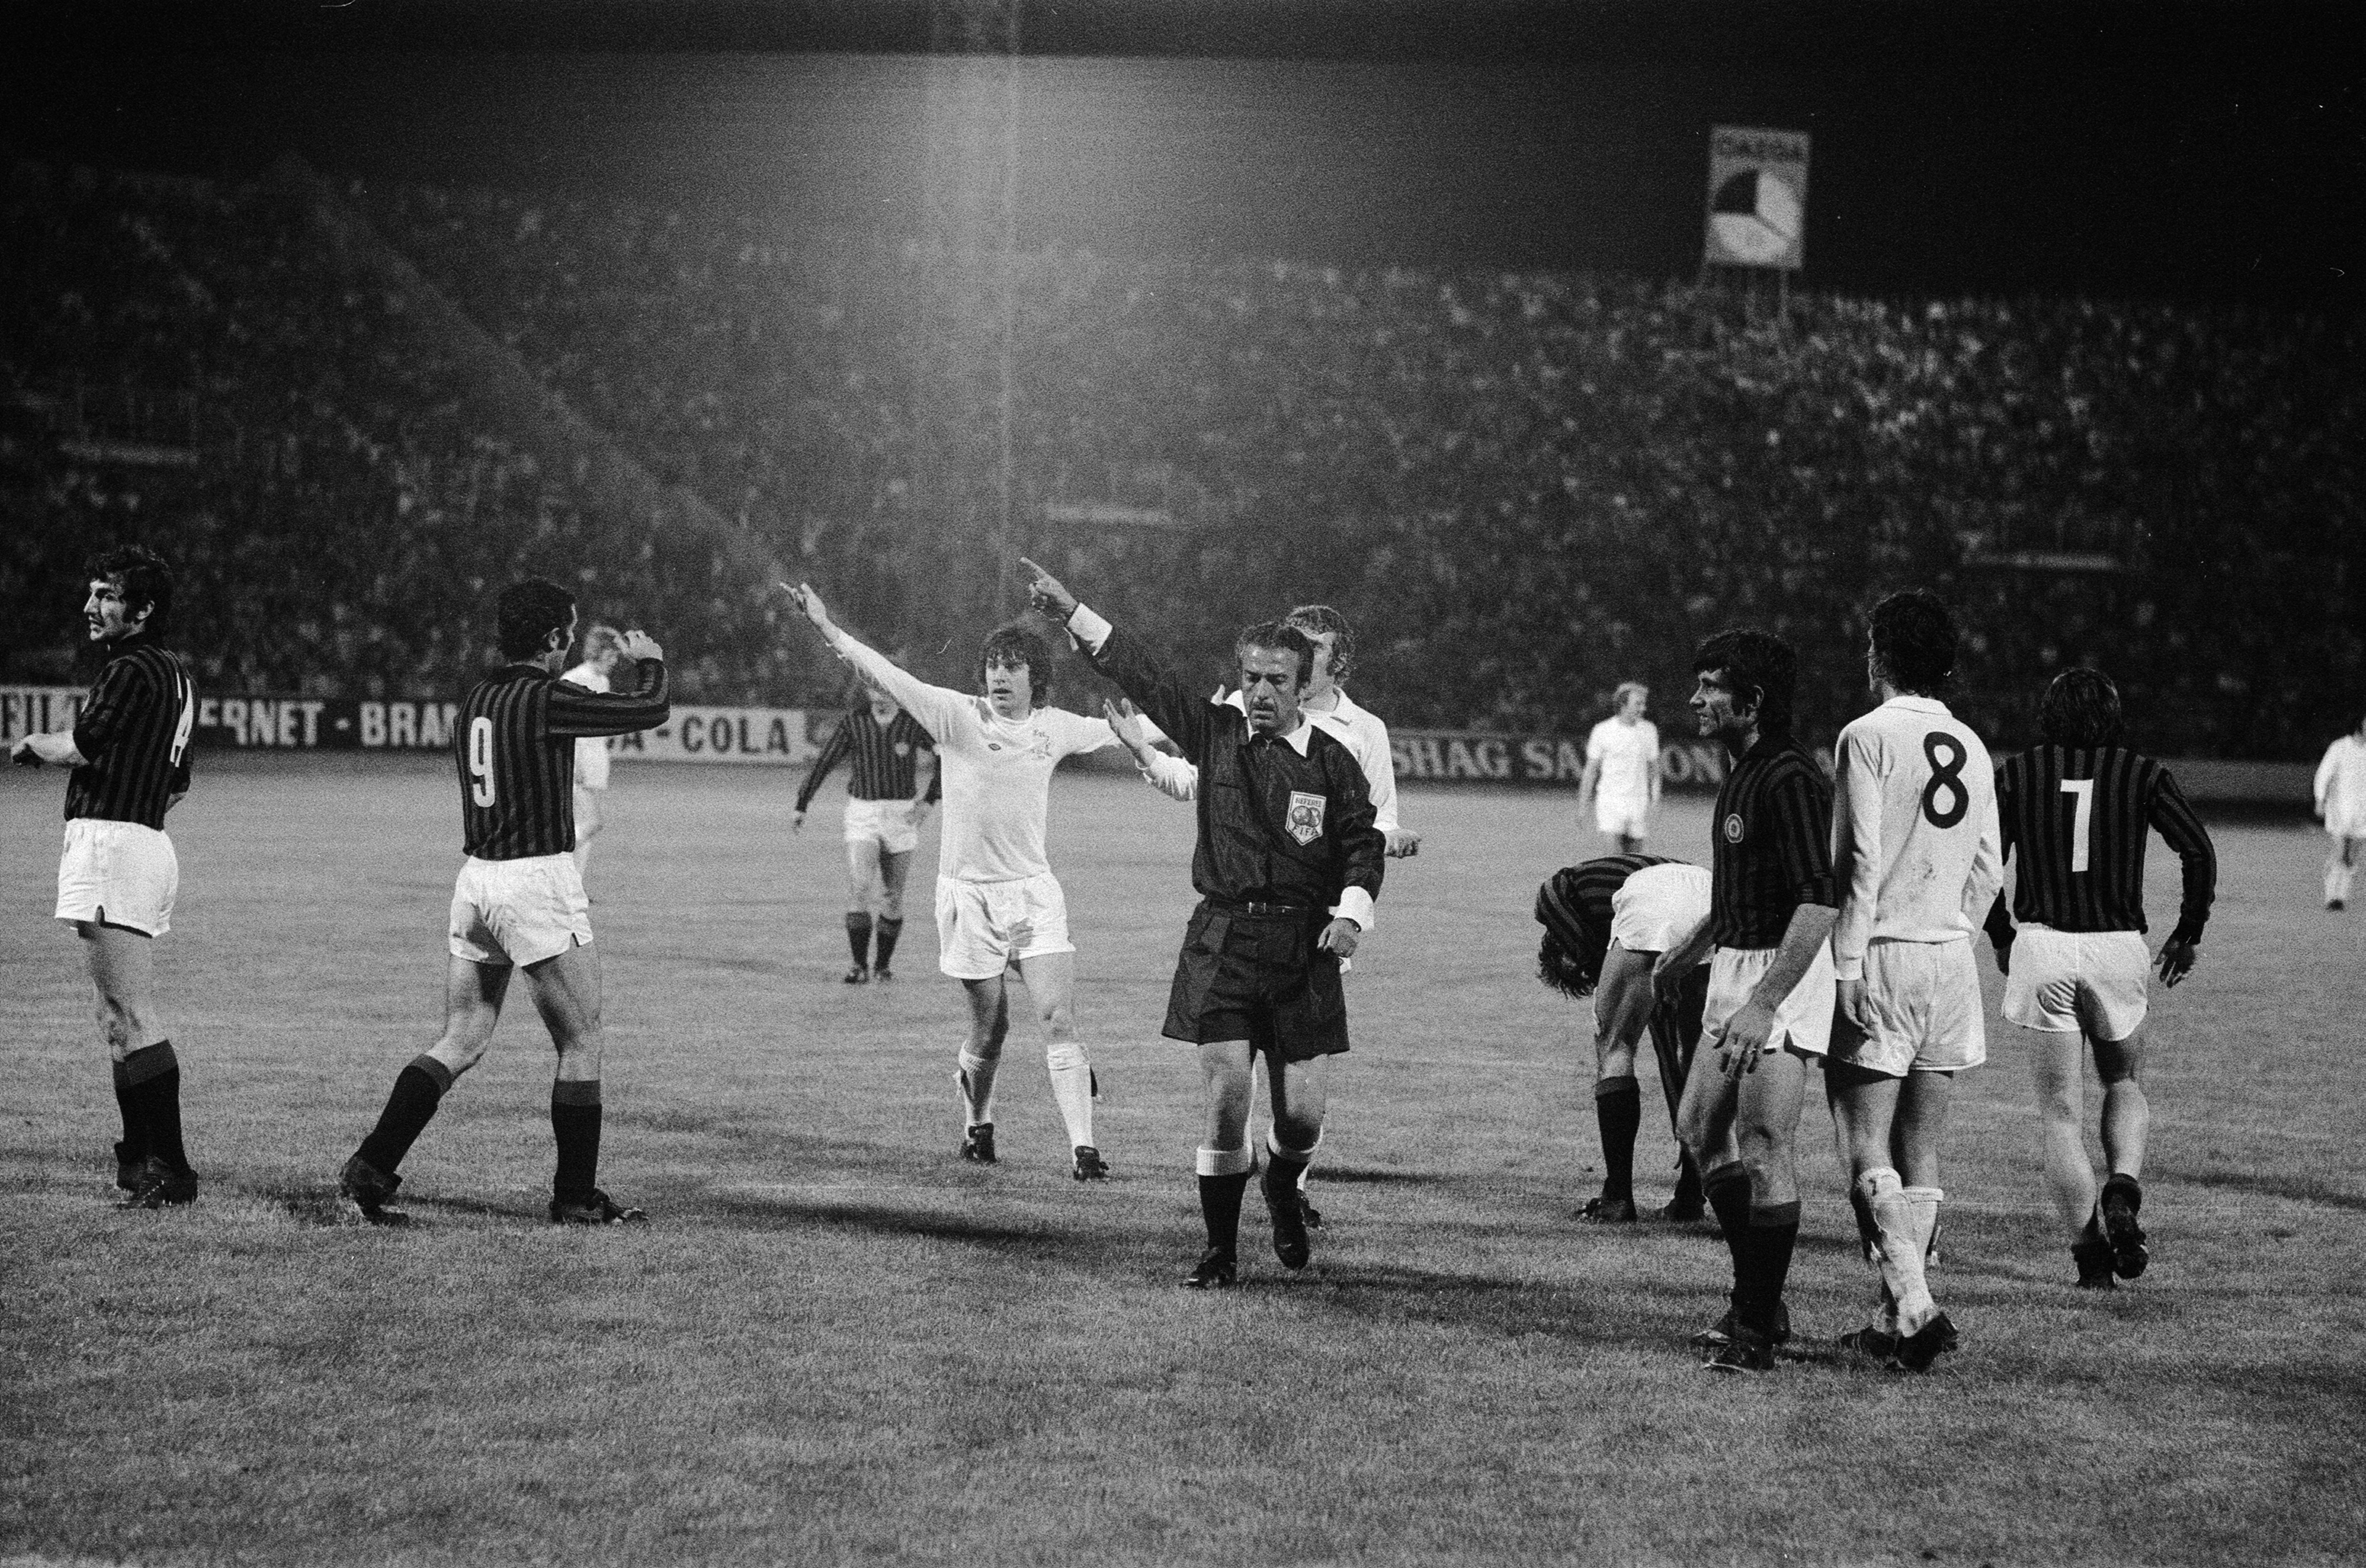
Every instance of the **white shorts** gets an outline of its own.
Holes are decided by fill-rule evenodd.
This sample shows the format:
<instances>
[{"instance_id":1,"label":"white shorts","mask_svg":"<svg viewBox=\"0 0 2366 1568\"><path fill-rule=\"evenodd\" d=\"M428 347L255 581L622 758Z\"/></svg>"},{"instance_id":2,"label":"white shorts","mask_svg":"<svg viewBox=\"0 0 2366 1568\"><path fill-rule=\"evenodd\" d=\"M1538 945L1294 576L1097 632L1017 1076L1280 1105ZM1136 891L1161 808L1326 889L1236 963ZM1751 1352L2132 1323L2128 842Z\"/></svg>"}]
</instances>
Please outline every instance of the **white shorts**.
<instances>
[{"instance_id":1,"label":"white shorts","mask_svg":"<svg viewBox=\"0 0 2366 1568\"><path fill-rule=\"evenodd\" d=\"M1683 863L1649 867L1631 874L1613 896L1610 941L1628 950L1660 953L1670 951L1708 918L1712 879L1709 870Z\"/></svg>"},{"instance_id":2,"label":"white shorts","mask_svg":"<svg viewBox=\"0 0 2366 1568\"><path fill-rule=\"evenodd\" d=\"M1805 974L1776 1010L1775 1025L1766 1047L1770 1052L1786 1046L1798 1053L1820 1057L1827 1052L1836 1000L1836 979L1828 941L1820 945ZM1729 1023L1773 964L1778 949L1717 949L1713 953L1703 1019L1702 1048L1714 1048Z\"/></svg>"},{"instance_id":3,"label":"white shorts","mask_svg":"<svg viewBox=\"0 0 2366 1568\"><path fill-rule=\"evenodd\" d=\"M177 857L166 834L134 823L96 819L73 819L66 823L58 877L57 919L122 926L154 937L167 933L177 890Z\"/></svg>"},{"instance_id":4,"label":"white shorts","mask_svg":"<svg viewBox=\"0 0 2366 1568\"><path fill-rule=\"evenodd\" d=\"M1835 1018L1830 1057L1888 1077L1902 1078L1910 1070L1952 1072L1977 1066L1986 1060L1983 998L1970 940L1934 943L1881 940L1869 944L1863 970L1870 1029L1862 1035L1844 1016Z\"/></svg>"},{"instance_id":5,"label":"white shorts","mask_svg":"<svg viewBox=\"0 0 2366 1568\"><path fill-rule=\"evenodd\" d=\"M468 858L457 877L449 913L449 948L454 957L486 965L532 965L592 941L587 899L572 856L561 854L503 861Z\"/></svg>"},{"instance_id":6,"label":"white shorts","mask_svg":"<svg viewBox=\"0 0 2366 1568\"><path fill-rule=\"evenodd\" d=\"M1648 800L1617 800L1596 795L1596 816L1598 831L1606 834L1639 839L1648 836L1648 822L1651 807Z\"/></svg>"},{"instance_id":7,"label":"white shorts","mask_svg":"<svg viewBox=\"0 0 2366 1568\"><path fill-rule=\"evenodd\" d=\"M940 876L936 885L935 910L941 946L940 970L963 980L994 978L1021 959L1075 951L1069 939L1064 893L1055 877L1047 873L1033 877L992 882L975 882Z\"/></svg>"},{"instance_id":8,"label":"white shorts","mask_svg":"<svg viewBox=\"0 0 2366 1568\"><path fill-rule=\"evenodd\" d=\"M2082 1031L2099 1040L2114 1043L2128 1038L2142 1025L2148 1010L2148 978L2150 957L2142 934L2130 931L2065 933L2039 924L2021 924L2011 950L2010 969L2001 1010L2006 1020L2030 1028L2056 1032Z\"/></svg>"},{"instance_id":9,"label":"white shorts","mask_svg":"<svg viewBox=\"0 0 2366 1568\"><path fill-rule=\"evenodd\" d=\"M914 809L909 799L862 801L850 797L845 803L843 835L848 843L876 839L883 852L896 854L911 853L917 846L919 833L914 823Z\"/></svg>"}]
</instances>

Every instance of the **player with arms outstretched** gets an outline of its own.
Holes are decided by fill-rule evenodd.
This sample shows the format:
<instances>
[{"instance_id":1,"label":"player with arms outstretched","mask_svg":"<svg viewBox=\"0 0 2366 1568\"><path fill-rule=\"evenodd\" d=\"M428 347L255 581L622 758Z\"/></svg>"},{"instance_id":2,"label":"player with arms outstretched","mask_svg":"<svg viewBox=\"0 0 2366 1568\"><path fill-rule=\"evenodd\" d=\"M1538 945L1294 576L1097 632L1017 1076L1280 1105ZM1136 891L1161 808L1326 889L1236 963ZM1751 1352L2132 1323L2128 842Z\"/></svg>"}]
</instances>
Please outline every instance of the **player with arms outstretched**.
<instances>
[{"instance_id":1,"label":"player with arms outstretched","mask_svg":"<svg viewBox=\"0 0 2366 1568\"><path fill-rule=\"evenodd\" d=\"M972 1022L957 1061L966 1124L961 1155L978 1163L994 1163L993 1092L1009 1019L1005 971L1016 967L1047 1030L1046 1067L1071 1145L1071 1174L1079 1182L1104 1179L1110 1170L1093 1138L1093 1073L1073 1014L1074 958L1064 892L1047 862L1045 845L1051 778L1064 757L1117 744L1108 722L1047 706L1052 678L1051 649L1042 638L1020 627L1004 627L987 636L979 658L982 697L929 685L838 627L809 584L786 589L826 643L866 681L898 702L936 742L944 790L936 901L942 971L962 982Z\"/></svg>"},{"instance_id":2,"label":"player with arms outstretched","mask_svg":"<svg viewBox=\"0 0 2366 1568\"><path fill-rule=\"evenodd\" d=\"M642 1210L619 1205L596 1185L602 1126L601 969L574 857L573 775L578 740L642 731L664 722L670 710L659 644L637 631L625 633L620 650L640 668L636 691L598 694L556 678L576 636L574 598L553 582L529 578L503 588L497 601L499 646L506 664L472 686L461 702L454 736L466 854L449 909L445 1024L440 1039L400 1071L377 1125L340 1172L340 1197L363 1218L383 1224L401 1217L387 1206L400 1185L399 1166L457 1079L482 1059L514 975L520 969L558 1055L549 1109L558 1154L548 1218L561 1225L601 1225L645 1219Z\"/></svg>"},{"instance_id":3,"label":"player with arms outstretched","mask_svg":"<svg viewBox=\"0 0 2366 1568\"><path fill-rule=\"evenodd\" d=\"M927 732L885 692L865 689L865 701L844 716L810 767L797 793L791 828L800 832L808 808L825 778L841 759L852 759L842 823L851 890L845 926L853 963L843 979L848 985L893 980L892 961L904 924L903 897L918 834L940 786L933 743Z\"/></svg>"}]
</instances>

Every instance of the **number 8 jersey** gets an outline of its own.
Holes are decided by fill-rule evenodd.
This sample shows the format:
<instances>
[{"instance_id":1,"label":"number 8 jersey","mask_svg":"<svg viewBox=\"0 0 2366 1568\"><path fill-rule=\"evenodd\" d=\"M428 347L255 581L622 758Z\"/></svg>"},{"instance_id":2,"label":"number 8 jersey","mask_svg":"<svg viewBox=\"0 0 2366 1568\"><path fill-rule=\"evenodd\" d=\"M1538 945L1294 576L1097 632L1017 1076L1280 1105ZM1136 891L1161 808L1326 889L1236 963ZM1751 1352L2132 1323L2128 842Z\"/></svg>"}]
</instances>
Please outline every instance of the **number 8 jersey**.
<instances>
[{"instance_id":1,"label":"number 8 jersey","mask_svg":"<svg viewBox=\"0 0 2366 1568\"><path fill-rule=\"evenodd\" d=\"M638 689L630 693L599 694L557 678L537 663L507 665L477 683L463 700L453 740L461 785L466 852L478 859L501 861L569 853L574 847L573 780L576 739L639 732L665 722L670 711L663 664L650 659L640 663Z\"/></svg>"},{"instance_id":2,"label":"number 8 jersey","mask_svg":"<svg viewBox=\"0 0 2366 1568\"><path fill-rule=\"evenodd\" d=\"M1947 942L1969 939L1986 914L2002 879L2002 850L1992 764L1984 744L1937 699L1900 694L1847 725L1837 745L1831 856L1842 910L1831 939L1838 978L1861 979L1866 949L1872 941Z\"/></svg>"}]
</instances>

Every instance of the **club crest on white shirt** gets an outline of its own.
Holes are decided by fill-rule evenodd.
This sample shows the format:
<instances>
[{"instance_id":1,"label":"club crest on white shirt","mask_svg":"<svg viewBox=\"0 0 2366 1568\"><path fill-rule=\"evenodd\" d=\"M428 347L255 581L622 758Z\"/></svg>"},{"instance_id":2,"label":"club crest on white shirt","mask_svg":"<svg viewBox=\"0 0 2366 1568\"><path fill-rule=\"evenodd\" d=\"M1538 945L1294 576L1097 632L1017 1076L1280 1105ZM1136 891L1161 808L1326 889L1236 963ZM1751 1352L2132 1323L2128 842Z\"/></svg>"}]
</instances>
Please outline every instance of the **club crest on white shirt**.
<instances>
[{"instance_id":1,"label":"club crest on white shirt","mask_svg":"<svg viewBox=\"0 0 2366 1568\"><path fill-rule=\"evenodd\" d=\"M1286 827L1291 837L1302 846L1309 845L1322 835L1327 801L1325 797L1307 792L1293 790L1290 795Z\"/></svg>"}]
</instances>

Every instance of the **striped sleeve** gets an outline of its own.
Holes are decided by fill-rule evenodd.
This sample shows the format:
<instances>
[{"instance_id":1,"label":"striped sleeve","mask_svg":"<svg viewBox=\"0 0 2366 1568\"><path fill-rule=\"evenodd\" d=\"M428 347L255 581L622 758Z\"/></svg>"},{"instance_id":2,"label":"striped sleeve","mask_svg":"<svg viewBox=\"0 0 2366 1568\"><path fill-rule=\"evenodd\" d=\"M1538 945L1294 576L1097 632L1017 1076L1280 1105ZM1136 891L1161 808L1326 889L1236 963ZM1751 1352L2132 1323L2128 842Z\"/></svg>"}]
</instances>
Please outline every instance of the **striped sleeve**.
<instances>
[{"instance_id":1,"label":"striped sleeve","mask_svg":"<svg viewBox=\"0 0 2366 1568\"><path fill-rule=\"evenodd\" d=\"M796 797L794 810L801 813L806 811L827 776L849 753L853 719L851 714L839 722L811 766Z\"/></svg>"},{"instance_id":2,"label":"striped sleeve","mask_svg":"<svg viewBox=\"0 0 2366 1568\"><path fill-rule=\"evenodd\" d=\"M556 738L583 738L637 733L663 723L670 715L669 683L664 664L652 658L639 661L639 688L632 693L597 693L564 681L550 685L546 715L547 734Z\"/></svg>"},{"instance_id":3,"label":"striped sleeve","mask_svg":"<svg viewBox=\"0 0 2366 1568\"><path fill-rule=\"evenodd\" d=\"M105 668L72 730L75 748L85 759L96 761L121 731L141 693L141 673L135 658L114 659Z\"/></svg>"},{"instance_id":4,"label":"striped sleeve","mask_svg":"<svg viewBox=\"0 0 2366 1568\"><path fill-rule=\"evenodd\" d=\"M2181 897L2179 921L2168 940L2192 944L2200 941L2214 896L2215 867L2214 848L2207 832L2167 767L2158 767L2147 804L2147 820L2181 860Z\"/></svg>"},{"instance_id":5,"label":"striped sleeve","mask_svg":"<svg viewBox=\"0 0 2366 1568\"><path fill-rule=\"evenodd\" d=\"M1811 775L1812 763L1804 763L1771 783L1766 803L1775 826L1775 846L1785 886L1795 893L1799 903L1838 908L1830 848L1831 810Z\"/></svg>"}]
</instances>

